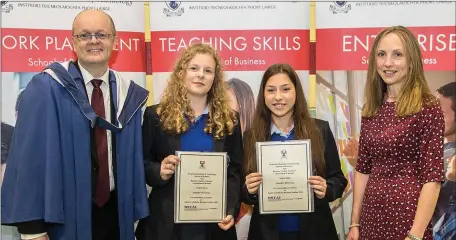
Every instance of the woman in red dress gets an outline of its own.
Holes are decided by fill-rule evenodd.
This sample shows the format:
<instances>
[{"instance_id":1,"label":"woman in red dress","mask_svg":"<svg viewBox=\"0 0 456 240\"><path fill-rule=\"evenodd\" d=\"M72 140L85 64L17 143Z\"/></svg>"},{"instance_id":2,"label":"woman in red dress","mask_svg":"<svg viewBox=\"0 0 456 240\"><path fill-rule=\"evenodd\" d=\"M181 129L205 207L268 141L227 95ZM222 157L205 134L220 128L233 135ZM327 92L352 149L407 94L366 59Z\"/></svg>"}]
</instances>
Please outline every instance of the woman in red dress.
<instances>
[{"instance_id":1,"label":"woman in red dress","mask_svg":"<svg viewBox=\"0 0 456 240\"><path fill-rule=\"evenodd\" d=\"M423 71L422 57L418 41L408 29L400 26L386 28L375 39L370 55L365 94L365 103L362 114L360 142L355 175L352 217L348 240L405 240L432 239L429 225L440 190L440 184L444 180L443 161L443 138L444 124L443 115L437 100L431 93L426 81Z\"/></svg>"}]
</instances>

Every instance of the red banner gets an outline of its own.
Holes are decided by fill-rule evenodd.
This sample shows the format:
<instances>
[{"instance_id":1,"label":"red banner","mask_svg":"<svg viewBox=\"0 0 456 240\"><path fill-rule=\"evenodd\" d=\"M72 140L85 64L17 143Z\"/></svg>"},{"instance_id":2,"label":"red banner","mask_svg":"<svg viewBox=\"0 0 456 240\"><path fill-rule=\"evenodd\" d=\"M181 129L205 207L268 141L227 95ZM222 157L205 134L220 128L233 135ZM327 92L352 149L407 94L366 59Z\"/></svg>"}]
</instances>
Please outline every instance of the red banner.
<instances>
[{"instance_id":1,"label":"red banner","mask_svg":"<svg viewBox=\"0 0 456 240\"><path fill-rule=\"evenodd\" d=\"M210 31L198 30L194 31L157 31L151 32L152 44L152 72L171 72L176 61L179 57L179 53L189 45L193 43L201 42L210 44L218 50L223 60L225 70L232 71L247 71L264 70L271 65L275 63L288 63L298 70L309 70L309 30L214 30Z\"/></svg>"},{"instance_id":2,"label":"red banner","mask_svg":"<svg viewBox=\"0 0 456 240\"><path fill-rule=\"evenodd\" d=\"M67 61L76 58L73 48L73 44L71 36L71 31L67 30L22 29L2 28L1 34L2 42L2 72L38 72L51 63L57 61ZM144 34L140 32L118 32L118 42L115 47L111 60L110 65L113 69L123 72L145 72L144 39Z\"/></svg>"},{"instance_id":3,"label":"red banner","mask_svg":"<svg viewBox=\"0 0 456 240\"><path fill-rule=\"evenodd\" d=\"M317 30L317 70L367 70L369 54L372 45L376 35L384 29L382 28L343 28L339 29L321 29ZM445 26L443 27L412 27L408 28L415 34L420 44L423 58L424 70L433 70L454 71L456 64L456 28L453 26Z\"/></svg>"}]
</instances>

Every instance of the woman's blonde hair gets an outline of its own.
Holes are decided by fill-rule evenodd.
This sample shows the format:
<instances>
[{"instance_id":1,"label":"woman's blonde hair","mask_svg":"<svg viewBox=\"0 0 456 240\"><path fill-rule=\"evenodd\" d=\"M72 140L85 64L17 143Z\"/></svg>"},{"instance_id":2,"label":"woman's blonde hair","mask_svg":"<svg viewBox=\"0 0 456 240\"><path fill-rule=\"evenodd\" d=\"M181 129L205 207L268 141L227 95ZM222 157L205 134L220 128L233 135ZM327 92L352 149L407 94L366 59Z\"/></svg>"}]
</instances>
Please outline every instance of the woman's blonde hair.
<instances>
[{"instance_id":1,"label":"woman's blonde hair","mask_svg":"<svg viewBox=\"0 0 456 240\"><path fill-rule=\"evenodd\" d=\"M424 104L437 102L431 100L435 98L431 93L426 81L423 70L422 57L418 41L410 30L402 26L395 26L384 29L381 33L376 36L370 53L366 84L364 93L366 101L362 113L362 117L372 117L376 115L377 111L381 105L388 87L377 72L376 61L377 51L381 40L387 35L394 33L400 38L404 48L408 69L407 73L404 77L404 82L400 91L396 105L396 115L399 117L405 117L420 112Z\"/></svg>"},{"instance_id":2,"label":"woman's blonde hair","mask_svg":"<svg viewBox=\"0 0 456 240\"><path fill-rule=\"evenodd\" d=\"M209 116L204 131L211 134L216 138L220 138L226 135L231 135L237 122L235 113L229 106L226 86L220 57L216 50L209 45L199 43L190 46L183 51L175 66L163 95L157 109L158 114L164 130L172 133L179 134L187 131L189 127L188 118L192 123L195 118L193 109L190 106L190 102L187 98L187 90L184 84L184 79L186 75L189 63L197 54L208 54L212 56L216 64L214 80L211 88L208 93L207 101L209 110Z\"/></svg>"}]
</instances>

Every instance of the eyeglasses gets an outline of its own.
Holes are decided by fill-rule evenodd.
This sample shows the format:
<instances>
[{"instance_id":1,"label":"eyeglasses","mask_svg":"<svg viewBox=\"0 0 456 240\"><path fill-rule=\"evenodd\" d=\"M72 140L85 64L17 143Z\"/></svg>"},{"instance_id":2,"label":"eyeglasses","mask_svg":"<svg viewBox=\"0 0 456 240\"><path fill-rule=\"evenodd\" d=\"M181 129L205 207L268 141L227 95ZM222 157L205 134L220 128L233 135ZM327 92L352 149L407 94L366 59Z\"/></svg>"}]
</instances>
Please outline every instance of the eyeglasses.
<instances>
[{"instance_id":1,"label":"eyeglasses","mask_svg":"<svg viewBox=\"0 0 456 240\"><path fill-rule=\"evenodd\" d=\"M94 37L98 40L104 40L116 35L111 34L101 33L83 33L81 34L76 35L72 36L74 37L81 41L89 41Z\"/></svg>"}]
</instances>

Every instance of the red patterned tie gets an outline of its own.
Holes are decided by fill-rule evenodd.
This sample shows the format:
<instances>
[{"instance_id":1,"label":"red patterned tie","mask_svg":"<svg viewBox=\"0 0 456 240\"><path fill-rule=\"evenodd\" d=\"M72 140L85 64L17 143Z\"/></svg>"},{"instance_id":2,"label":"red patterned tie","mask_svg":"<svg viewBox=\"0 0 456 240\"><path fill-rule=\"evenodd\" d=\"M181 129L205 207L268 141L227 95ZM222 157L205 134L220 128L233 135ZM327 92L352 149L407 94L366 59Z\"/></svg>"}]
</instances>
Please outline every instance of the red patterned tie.
<instances>
[{"instance_id":1,"label":"red patterned tie","mask_svg":"<svg viewBox=\"0 0 456 240\"><path fill-rule=\"evenodd\" d=\"M95 139L97 148L98 164L99 168L97 186L96 191L95 202L100 208L109 200L110 194L110 187L109 170L108 157L107 134L106 129L99 127L95 127ZM95 79L91 81L91 82L94 87L92 94L91 100L91 104L96 114L100 117L105 118L105 111L103 95L100 85L102 84L102 80Z\"/></svg>"}]
</instances>

